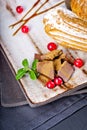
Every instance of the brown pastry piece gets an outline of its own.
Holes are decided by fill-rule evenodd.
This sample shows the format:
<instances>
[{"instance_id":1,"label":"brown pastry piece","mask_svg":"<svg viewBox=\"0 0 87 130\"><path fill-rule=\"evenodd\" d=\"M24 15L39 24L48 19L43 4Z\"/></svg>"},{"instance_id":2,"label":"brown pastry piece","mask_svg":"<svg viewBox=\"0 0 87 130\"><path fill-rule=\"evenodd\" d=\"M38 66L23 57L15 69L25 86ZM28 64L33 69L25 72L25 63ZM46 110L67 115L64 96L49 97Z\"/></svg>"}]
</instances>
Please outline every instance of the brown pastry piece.
<instances>
[{"instance_id":1,"label":"brown pastry piece","mask_svg":"<svg viewBox=\"0 0 87 130\"><path fill-rule=\"evenodd\" d=\"M63 53L62 50L54 50L52 51L47 53L43 55L41 55L41 59L44 60L52 60L57 57L61 55Z\"/></svg>"},{"instance_id":2,"label":"brown pastry piece","mask_svg":"<svg viewBox=\"0 0 87 130\"><path fill-rule=\"evenodd\" d=\"M61 67L61 66L65 60L65 54L63 54L65 53L61 54L58 58L54 60L54 67L55 71L58 71Z\"/></svg>"},{"instance_id":3,"label":"brown pastry piece","mask_svg":"<svg viewBox=\"0 0 87 130\"><path fill-rule=\"evenodd\" d=\"M67 52L65 56L65 60L69 62L69 63L73 65L74 63L75 58L72 56L70 52Z\"/></svg>"},{"instance_id":4,"label":"brown pastry piece","mask_svg":"<svg viewBox=\"0 0 87 130\"><path fill-rule=\"evenodd\" d=\"M35 54L35 59L38 59L39 61L48 60L52 60L57 57L61 55L63 52L62 50L54 50L49 52L48 52L45 54Z\"/></svg>"},{"instance_id":5,"label":"brown pastry piece","mask_svg":"<svg viewBox=\"0 0 87 130\"><path fill-rule=\"evenodd\" d=\"M87 0L71 0L71 8L73 12L77 15L83 20L87 21Z\"/></svg>"},{"instance_id":6,"label":"brown pastry piece","mask_svg":"<svg viewBox=\"0 0 87 130\"><path fill-rule=\"evenodd\" d=\"M71 11L67 10L69 9L63 8L59 8L48 12L46 16L45 16L43 21L44 21L45 28L45 32L55 40L63 46L67 48L75 49L83 51L86 51L87 53L87 22L80 19Z\"/></svg>"},{"instance_id":7,"label":"brown pastry piece","mask_svg":"<svg viewBox=\"0 0 87 130\"><path fill-rule=\"evenodd\" d=\"M38 59L39 61L43 60L41 58L41 54L35 54L34 57L34 59Z\"/></svg>"},{"instance_id":8,"label":"brown pastry piece","mask_svg":"<svg viewBox=\"0 0 87 130\"><path fill-rule=\"evenodd\" d=\"M38 78L39 81L41 81L41 83L45 86L47 82L51 80L51 79L41 74L40 74Z\"/></svg>"},{"instance_id":9,"label":"brown pastry piece","mask_svg":"<svg viewBox=\"0 0 87 130\"><path fill-rule=\"evenodd\" d=\"M74 68L70 65L72 64L69 64L66 60L61 66L61 67L58 72L58 76L59 76L65 81L63 82L67 82L70 78L72 75L74 71Z\"/></svg>"},{"instance_id":10,"label":"brown pastry piece","mask_svg":"<svg viewBox=\"0 0 87 130\"><path fill-rule=\"evenodd\" d=\"M43 62L38 62L37 65L37 72L38 72L43 75L51 79L54 79L54 70L53 61L41 61Z\"/></svg>"}]
</instances>

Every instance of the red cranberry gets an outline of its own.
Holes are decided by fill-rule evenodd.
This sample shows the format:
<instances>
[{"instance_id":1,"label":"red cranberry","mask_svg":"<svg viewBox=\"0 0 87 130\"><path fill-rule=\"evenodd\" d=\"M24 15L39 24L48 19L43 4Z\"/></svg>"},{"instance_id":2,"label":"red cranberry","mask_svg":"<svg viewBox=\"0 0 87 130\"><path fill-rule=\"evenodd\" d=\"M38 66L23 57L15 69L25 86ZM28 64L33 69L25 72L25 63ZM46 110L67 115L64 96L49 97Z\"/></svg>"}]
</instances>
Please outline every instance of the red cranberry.
<instances>
[{"instance_id":1,"label":"red cranberry","mask_svg":"<svg viewBox=\"0 0 87 130\"><path fill-rule=\"evenodd\" d=\"M17 6L16 9L17 13L22 13L23 11L23 7L21 6Z\"/></svg>"},{"instance_id":2,"label":"red cranberry","mask_svg":"<svg viewBox=\"0 0 87 130\"><path fill-rule=\"evenodd\" d=\"M56 50L57 49L57 45L53 42L50 42L50 44L49 42L47 46L48 50L53 51L51 50Z\"/></svg>"},{"instance_id":3,"label":"red cranberry","mask_svg":"<svg viewBox=\"0 0 87 130\"><path fill-rule=\"evenodd\" d=\"M63 79L60 77L55 77L54 80L55 85L59 85L63 84Z\"/></svg>"},{"instance_id":4,"label":"red cranberry","mask_svg":"<svg viewBox=\"0 0 87 130\"><path fill-rule=\"evenodd\" d=\"M21 29L23 33L28 33L29 31L29 30L28 26L24 25L24 27L23 25Z\"/></svg>"},{"instance_id":5,"label":"red cranberry","mask_svg":"<svg viewBox=\"0 0 87 130\"><path fill-rule=\"evenodd\" d=\"M48 81L46 85L48 87L46 88L53 89L55 87L55 83L52 81Z\"/></svg>"},{"instance_id":6,"label":"red cranberry","mask_svg":"<svg viewBox=\"0 0 87 130\"><path fill-rule=\"evenodd\" d=\"M74 65L79 68L83 66L84 64L83 60L79 58L78 58L74 60Z\"/></svg>"}]
</instances>

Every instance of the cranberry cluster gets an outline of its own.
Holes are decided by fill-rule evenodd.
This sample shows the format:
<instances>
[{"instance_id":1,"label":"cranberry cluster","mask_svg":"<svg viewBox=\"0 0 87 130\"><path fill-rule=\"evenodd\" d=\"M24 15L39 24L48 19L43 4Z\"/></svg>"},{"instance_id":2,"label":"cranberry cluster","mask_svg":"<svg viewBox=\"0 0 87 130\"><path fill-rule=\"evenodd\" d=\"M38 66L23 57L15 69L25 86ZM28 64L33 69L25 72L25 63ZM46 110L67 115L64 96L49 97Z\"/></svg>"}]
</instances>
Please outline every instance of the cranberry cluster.
<instances>
[{"instance_id":1,"label":"cranberry cluster","mask_svg":"<svg viewBox=\"0 0 87 130\"><path fill-rule=\"evenodd\" d=\"M63 84L63 79L62 78L58 76L59 77L55 77L54 80L51 80L46 83L47 88L52 89L56 86L59 85L59 86ZM77 58L76 60L75 58L74 64L76 67L81 68L84 64L83 60L81 58ZM57 49L57 47L56 43L52 42L50 42L49 44L48 42L47 48L49 51L53 51L53 50Z\"/></svg>"},{"instance_id":2,"label":"cranberry cluster","mask_svg":"<svg viewBox=\"0 0 87 130\"><path fill-rule=\"evenodd\" d=\"M46 85L48 89L49 88L51 89L58 85L61 86L59 85L63 84L63 79L60 77L55 77L54 80L52 80L48 81Z\"/></svg>"}]
</instances>

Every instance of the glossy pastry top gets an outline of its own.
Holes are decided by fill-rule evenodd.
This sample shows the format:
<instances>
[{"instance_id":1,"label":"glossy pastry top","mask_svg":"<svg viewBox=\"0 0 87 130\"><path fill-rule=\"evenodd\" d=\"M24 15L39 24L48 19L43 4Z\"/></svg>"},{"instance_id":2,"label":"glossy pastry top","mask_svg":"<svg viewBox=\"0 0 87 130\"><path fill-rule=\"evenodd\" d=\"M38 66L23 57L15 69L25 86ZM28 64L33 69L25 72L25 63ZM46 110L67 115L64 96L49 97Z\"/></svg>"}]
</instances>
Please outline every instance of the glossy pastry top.
<instances>
[{"instance_id":1,"label":"glossy pastry top","mask_svg":"<svg viewBox=\"0 0 87 130\"><path fill-rule=\"evenodd\" d=\"M82 18L80 19L87 21L87 0L71 0L71 8L74 13L80 17L78 18Z\"/></svg>"}]
</instances>

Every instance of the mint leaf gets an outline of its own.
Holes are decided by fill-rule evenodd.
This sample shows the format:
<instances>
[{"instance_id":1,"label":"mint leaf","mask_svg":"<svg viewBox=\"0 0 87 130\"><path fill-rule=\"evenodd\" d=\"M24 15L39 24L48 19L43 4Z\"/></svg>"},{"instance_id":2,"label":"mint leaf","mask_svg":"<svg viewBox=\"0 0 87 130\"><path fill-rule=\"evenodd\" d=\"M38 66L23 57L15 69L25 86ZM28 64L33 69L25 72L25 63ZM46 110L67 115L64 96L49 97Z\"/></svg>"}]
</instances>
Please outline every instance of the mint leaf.
<instances>
[{"instance_id":1,"label":"mint leaf","mask_svg":"<svg viewBox=\"0 0 87 130\"><path fill-rule=\"evenodd\" d=\"M30 67L29 66L28 60L26 59L25 58L22 62L22 65L26 68Z\"/></svg>"},{"instance_id":2,"label":"mint leaf","mask_svg":"<svg viewBox=\"0 0 87 130\"><path fill-rule=\"evenodd\" d=\"M25 68L22 68L18 70L17 73L21 73L24 69Z\"/></svg>"},{"instance_id":3,"label":"mint leaf","mask_svg":"<svg viewBox=\"0 0 87 130\"><path fill-rule=\"evenodd\" d=\"M35 72L37 65L38 59L35 59L32 64L32 70L34 70Z\"/></svg>"},{"instance_id":4,"label":"mint leaf","mask_svg":"<svg viewBox=\"0 0 87 130\"><path fill-rule=\"evenodd\" d=\"M36 65L38 61L39 60L34 60L32 64L32 68L29 68L29 63L27 59L24 59L22 62L22 64L24 68L19 69L17 72L16 77L15 75L16 79L17 80L18 80L22 78L24 76L25 76L26 73L29 73L31 79L33 80L37 79Z\"/></svg>"},{"instance_id":5,"label":"mint leaf","mask_svg":"<svg viewBox=\"0 0 87 130\"><path fill-rule=\"evenodd\" d=\"M31 70L29 73L31 79L33 80L37 79L36 75L35 75L34 71Z\"/></svg>"},{"instance_id":6,"label":"mint leaf","mask_svg":"<svg viewBox=\"0 0 87 130\"><path fill-rule=\"evenodd\" d=\"M19 69L16 75L16 80L18 80L22 78L26 73L26 71L22 68L20 69Z\"/></svg>"}]
</instances>

